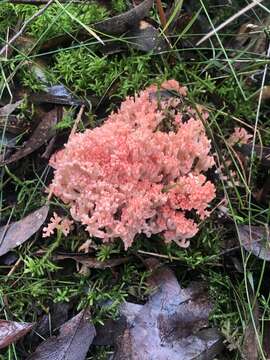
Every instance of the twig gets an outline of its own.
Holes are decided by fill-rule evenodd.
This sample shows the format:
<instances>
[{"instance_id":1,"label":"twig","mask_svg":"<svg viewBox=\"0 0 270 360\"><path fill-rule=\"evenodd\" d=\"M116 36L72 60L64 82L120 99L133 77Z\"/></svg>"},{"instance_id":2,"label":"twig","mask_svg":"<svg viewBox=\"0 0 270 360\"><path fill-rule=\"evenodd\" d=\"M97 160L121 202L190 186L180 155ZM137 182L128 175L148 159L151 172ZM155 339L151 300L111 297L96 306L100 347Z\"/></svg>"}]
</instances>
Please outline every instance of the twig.
<instances>
[{"instance_id":1,"label":"twig","mask_svg":"<svg viewBox=\"0 0 270 360\"><path fill-rule=\"evenodd\" d=\"M257 5L263 1L264 0L253 0L253 1L235 14L230 17L225 21L211 31L202 38L196 43L196 46L198 46L205 41L211 37L230 23L239 17L246 12L250 10Z\"/></svg>"},{"instance_id":2,"label":"twig","mask_svg":"<svg viewBox=\"0 0 270 360\"><path fill-rule=\"evenodd\" d=\"M162 4L161 0L156 0L156 4L160 20L163 30L165 27L167 22L166 17Z\"/></svg>"},{"instance_id":3,"label":"twig","mask_svg":"<svg viewBox=\"0 0 270 360\"><path fill-rule=\"evenodd\" d=\"M6 277L10 277L12 274L13 276L13 274L19 266L21 264L22 260L20 257L13 266L9 272L6 276Z\"/></svg>"},{"instance_id":4,"label":"twig","mask_svg":"<svg viewBox=\"0 0 270 360\"><path fill-rule=\"evenodd\" d=\"M81 120L82 115L85 108L85 105L82 105L77 116L72 129L70 135L71 138L76 132L78 125Z\"/></svg>"},{"instance_id":5,"label":"twig","mask_svg":"<svg viewBox=\"0 0 270 360\"><path fill-rule=\"evenodd\" d=\"M34 14L23 24L21 28L7 43L0 51L0 56L4 55L8 51L8 47L12 44L22 35L26 28L29 24L43 13L44 13L47 8L55 1L53 0L49 0L45 6Z\"/></svg>"}]
</instances>

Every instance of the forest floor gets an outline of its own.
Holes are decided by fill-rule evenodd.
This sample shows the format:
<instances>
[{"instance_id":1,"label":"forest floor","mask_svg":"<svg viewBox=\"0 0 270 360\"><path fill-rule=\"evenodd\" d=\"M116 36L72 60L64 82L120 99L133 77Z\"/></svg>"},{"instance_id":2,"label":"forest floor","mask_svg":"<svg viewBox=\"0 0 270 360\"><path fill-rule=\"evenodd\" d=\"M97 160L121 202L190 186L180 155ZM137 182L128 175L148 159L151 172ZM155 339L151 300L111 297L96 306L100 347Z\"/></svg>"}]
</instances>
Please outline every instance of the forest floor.
<instances>
[{"instance_id":1,"label":"forest floor","mask_svg":"<svg viewBox=\"0 0 270 360\"><path fill-rule=\"evenodd\" d=\"M243 11L253 1L210 0L163 1L161 9L159 1L128 1L120 0L84 2L55 0L36 6L37 0L28 1L0 1L0 188L0 350L0 359L17 360L41 358L36 349L54 359L50 351L63 351L52 336L59 336L59 327L79 313L81 317L76 331L69 328L72 340L79 331L81 339L94 329L85 326L86 309L90 309L92 321L98 333L90 349L78 349L76 341L67 345L70 353L78 351L77 360L83 359L87 350L87 359L153 359L144 354L127 355L131 350L123 345L123 334L115 341L101 341L99 333L112 319L118 324L123 302L151 306L152 290L149 281L158 263L164 277L175 285L176 278L183 289L191 289L194 282L207 285L195 296L192 289L190 310L180 309L183 338L189 338L194 355L181 355L185 359L238 359L253 360L270 358L269 226L270 208L270 78L268 68L270 52L270 8L264 0ZM207 175L216 186L216 197L210 206L210 216L200 223L200 229L186 250L174 243L165 244L160 237L138 235L132 246L126 252L121 241L104 245L97 239L84 255L79 248L88 241L88 235L79 223L67 237L60 232L48 238L42 238L42 228L54 214L68 215L68 208L55 197L48 198L47 188L54 175L49 163L50 156L67 142L77 116L77 131L99 126L110 113L118 108L122 100L154 83L159 83L173 78L188 89L188 100L205 108L209 114L205 130L211 140L216 166ZM198 344L198 332L205 328L216 330L207 354ZM228 141L235 128L244 128L250 136L246 144L232 144ZM175 336L175 325L168 321L166 337ZM154 284L170 291L155 279ZM134 6L141 7L135 17ZM206 318L193 314L199 310Z\"/></svg>"}]
</instances>

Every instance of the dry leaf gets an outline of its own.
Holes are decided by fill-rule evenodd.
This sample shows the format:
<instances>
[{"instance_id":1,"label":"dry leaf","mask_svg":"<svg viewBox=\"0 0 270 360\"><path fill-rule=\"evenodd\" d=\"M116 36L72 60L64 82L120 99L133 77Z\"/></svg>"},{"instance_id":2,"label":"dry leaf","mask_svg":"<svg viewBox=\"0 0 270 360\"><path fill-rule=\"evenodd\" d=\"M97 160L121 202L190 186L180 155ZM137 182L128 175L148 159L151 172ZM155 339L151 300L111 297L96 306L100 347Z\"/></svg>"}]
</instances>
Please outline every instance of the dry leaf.
<instances>
[{"instance_id":1,"label":"dry leaf","mask_svg":"<svg viewBox=\"0 0 270 360\"><path fill-rule=\"evenodd\" d=\"M96 334L94 325L90 322L91 318L89 310L83 310L78 314L60 327L60 332L58 336L53 336L48 339L39 345L36 350L27 360L85 360L89 348Z\"/></svg>"},{"instance_id":2,"label":"dry leaf","mask_svg":"<svg viewBox=\"0 0 270 360\"><path fill-rule=\"evenodd\" d=\"M113 341L116 343L116 351L112 360L147 360L151 359L160 360L177 360L181 359L190 360L208 360L213 359L223 348L221 335L217 330L212 328L208 329L208 319L212 306L208 298L206 290L203 284L195 283L185 290L180 287L176 278L171 270L165 267L160 267L154 271L149 280L155 291L150 297L148 302L144 305L140 305L129 303L124 303L120 308L120 319L116 322L109 321L104 327L99 329L95 340L95 344L111 345ZM152 262L151 267L155 264Z\"/></svg>"},{"instance_id":3,"label":"dry leaf","mask_svg":"<svg viewBox=\"0 0 270 360\"><path fill-rule=\"evenodd\" d=\"M32 328L33 324L29 323L22 323L11 321L4 320L0 320L0 349L2 349L6 347L12 343L15 342L28 333Z\"/></svg>"},{"instance_id":4,"label":"dry leaf","mask_svg":"<svg viewBox=\"0 0 270 360\"><path fill-rule=\"evenodd\" d=\"M242 225L238 227L239 233L239 239L242 246L248 251L252 253L259 258L266 261L270 261L270 247L269 228L268 226L262 227L264 226L254 226Z\"/></svg>"},{"instance_id":5,"label":"dry leaf","mask_svg":"<svg viewBox=\"0 0 270 360\"><path fill-rule=\"evenodd\" d=\"M38 231L46 219L48 214L49 208L48 206L44 206L39 209L31 213L24 218L16 222L14 222L8 225L2 226L0 229L0 256L4 255L9 251L20 245L30 238L34 234Z\"/></svg>"}]
</instances>

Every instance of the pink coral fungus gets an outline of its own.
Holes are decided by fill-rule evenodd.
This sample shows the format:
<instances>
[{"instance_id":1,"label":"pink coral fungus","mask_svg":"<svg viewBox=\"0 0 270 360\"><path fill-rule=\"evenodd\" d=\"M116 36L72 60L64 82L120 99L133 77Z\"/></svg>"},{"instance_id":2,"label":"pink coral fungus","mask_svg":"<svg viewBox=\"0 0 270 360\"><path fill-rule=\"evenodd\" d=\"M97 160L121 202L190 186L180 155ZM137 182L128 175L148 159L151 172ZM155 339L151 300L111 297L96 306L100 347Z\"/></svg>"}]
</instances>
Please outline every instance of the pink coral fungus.
<instances>
[{"instance_id":1,"label":"pink coral fungus","mask_svg":"<svg viewBox=\"0 0 270 360\"><path fill-rule=\"evenodd\" d=\"M121 237L126 249L131 245L136 234L144 233L149 237L153 234L162 234L166 242L175 241L183 247L189 246L188 239L195 235L199 229L195 219L203 219L208 215L207 206L215 196L215 186L202 174L215 163L210 155L210 142L206 135L202 120L206 120L208 114L202 109L199 113L185 104L186 89L174 80L170 80L159 86L153 85L138 94L123 101L119 110L111 114L103 125L94 129L72 135L64 149L53 155L50 164L55 170L51 190L53 194L69 205L72 218L82 223L91 236L101 238L105 242ZM189 216L192 210L195 215Z\"/></svg>"},{"instance_id":2,"label":"pink coral fungus","mask_svg":"<svg viewBox=\"0 0 270 360\"><path fill-rule=\"evenodd\" d=\"M237 144L246 144L250 142L253 137L254 136L250 134L243 128L236 127L234 130L234 131L230 136L228 140L228 144L232 146L233 146Z\"/></svg>"},{"instance_id":3,"label":"pink coral fungus","mask_svg":"<svg viewBox=\"0 0 270 360\"><path fill-rule=\"evenodd\" d=\"M47 225L48 226L43 228L43 237L48 237L53 234L54 234L55 230L59 230L66 236L69 234L73 221L69 220L66 218L62 218L59 216L54 212L53 215L54 216L50 218L50 223Z\"/></svg>"}]
</instances>

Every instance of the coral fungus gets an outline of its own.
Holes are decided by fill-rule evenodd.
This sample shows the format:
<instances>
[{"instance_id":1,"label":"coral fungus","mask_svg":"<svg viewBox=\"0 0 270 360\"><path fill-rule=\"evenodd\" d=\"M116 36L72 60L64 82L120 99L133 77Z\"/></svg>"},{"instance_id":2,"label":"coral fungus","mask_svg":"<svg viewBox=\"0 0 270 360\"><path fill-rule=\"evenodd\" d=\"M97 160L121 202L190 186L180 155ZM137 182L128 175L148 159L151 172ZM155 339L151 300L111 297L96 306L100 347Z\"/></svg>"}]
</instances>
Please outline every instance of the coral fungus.
<instances>
[{"instance_id":1,"label":"coral fungus","mask_svg":"<svg viewBox=\"0 0 270 360\"><path fill-rule=\"evenodd\" d=\"M69 205L72 218L82 223L91 236L101 238L104 242L122 238L126 249L131 245L136 234L144 233L149 237L153 234L162 234L166 242L177 241L183 247L188 246L190 238L196 234L198 227L196 220L203 219L208 215L207 208L209 203L215 196L215 187L202 173L213 166L214 160L209 153L211 145L206 135L202 120L206 120L208 114L203 110L199 113L185 104L186 89L174 80L170 80L159 86L153 85L138 94L123 101L119 110L111 114L103 125L94 129L72 135L65 147L52 157L50 163L55 170L51 190L53 194Z\"/></svg>"},{"instance_id":2,"label":"coral fungus","mask_svg":"<svg viewBox=\"0 0 270 360\"><path fill-rule=\"evenodd\" d=\"M243 128L236 127L234 130L234 131L230 136L228 140L228 144L232 146L238 144L246 144L250 142L253 137L254 136L250 134Z\"/></svg>"},{"instance_id":3,"label":"coral fungus","mask_svg":"<svg viewBox=\"0 0 270 360\"><path fill-rule=\"evenodd\" d=\"M70 220L66 218L62 218L59 216L54 212L53 215L54 216L50 218L50 223L47 225L48 226L43 228L43 237L48 237L53 234L55 230L60 230L66 236L69 234L73 221Z\"/></svg>"}]
</instances>

